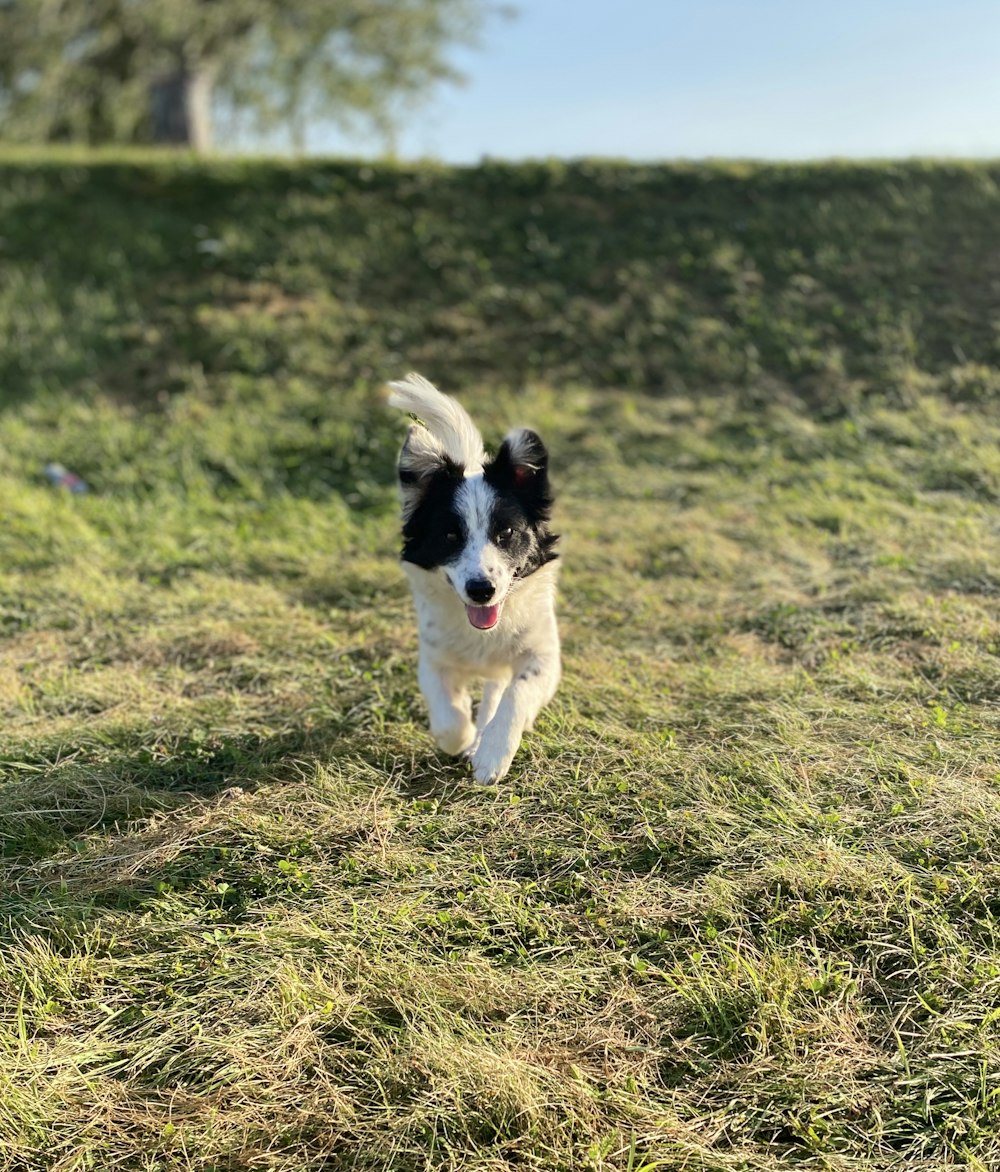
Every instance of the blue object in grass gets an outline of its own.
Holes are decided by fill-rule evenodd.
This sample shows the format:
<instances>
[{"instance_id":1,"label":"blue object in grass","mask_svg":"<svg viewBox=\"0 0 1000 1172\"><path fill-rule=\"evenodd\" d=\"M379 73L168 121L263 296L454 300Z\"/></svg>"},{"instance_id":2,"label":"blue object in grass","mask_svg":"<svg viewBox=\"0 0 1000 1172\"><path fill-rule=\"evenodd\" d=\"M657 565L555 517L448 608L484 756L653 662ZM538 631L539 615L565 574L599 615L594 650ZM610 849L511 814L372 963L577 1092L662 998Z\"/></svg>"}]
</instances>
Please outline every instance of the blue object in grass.
<instances>
[{"instance_id":1,"label":"blue object in grass","mask_svg":"<svg viewBox=\"0 0 1000 1172\"><path fill-rule=\"evenodd\" d=\"M67 489L74 494L82 494L88 492L88 485L83 479L66 469L63 465L53 462L46 464L43 471L45 476L53 486Z\"/></svg>"}]
</instances>

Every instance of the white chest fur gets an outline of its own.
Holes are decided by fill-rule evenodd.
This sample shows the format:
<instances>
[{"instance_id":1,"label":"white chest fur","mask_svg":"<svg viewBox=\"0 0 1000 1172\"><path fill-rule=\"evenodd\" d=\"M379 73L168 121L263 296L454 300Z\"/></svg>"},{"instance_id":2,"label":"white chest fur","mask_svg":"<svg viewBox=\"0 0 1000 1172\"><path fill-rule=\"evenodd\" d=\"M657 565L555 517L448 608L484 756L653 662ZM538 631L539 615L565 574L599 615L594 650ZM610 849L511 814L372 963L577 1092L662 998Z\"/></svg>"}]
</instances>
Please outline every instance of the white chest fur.
<instances>
[{"instance_id":1,"label":"white chest fur","mask_svg":"<svg viewBox=\"0 0 1000 1172\"><path fill-rule=\"evenodd\" d=\"M440 571L422 569L407 563L402 564L411 584L416 609L422 658L470 679L509 679L522 664L539 653L558 658L558 633L555 615L555 604L558 563L552 561L524 580L517 581L505 600L500 621L491 630L479 630L469 623L463 603Z\"/></svg>"}]
</instances>

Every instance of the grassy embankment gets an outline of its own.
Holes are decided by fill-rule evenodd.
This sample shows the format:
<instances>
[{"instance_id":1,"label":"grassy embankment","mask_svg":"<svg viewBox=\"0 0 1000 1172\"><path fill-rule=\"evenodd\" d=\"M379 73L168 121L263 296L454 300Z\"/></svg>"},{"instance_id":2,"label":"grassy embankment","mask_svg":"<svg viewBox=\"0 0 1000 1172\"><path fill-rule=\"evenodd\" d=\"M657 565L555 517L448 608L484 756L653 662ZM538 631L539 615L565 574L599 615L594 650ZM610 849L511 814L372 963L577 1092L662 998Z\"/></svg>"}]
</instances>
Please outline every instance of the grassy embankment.
<instances>
[{"instance_id":1,"label":"grassy embankment","mask_svg":"<svg viewBox=\"0 0 1000 1172\"><path fill-rule=\"evenodd\" d=\"M3 937L0 959L0 1154L9 1169L683 1169L994 1169L1000 1162L1000 753L1000 411L999 167L760 168L493 167L470 171L77 160L17 158L0 167L0 816ZM494 441L512 423L536 425L551 445L564 546L565 685L499 788L482 788L430 747L417 690L409 603L397 565L392 463L402 424L381 407L379 382L413 366L461 394ZM53 458L87 478L93 492L73 499L46 486L39 467Z\"/></svg>"}]
</instances>

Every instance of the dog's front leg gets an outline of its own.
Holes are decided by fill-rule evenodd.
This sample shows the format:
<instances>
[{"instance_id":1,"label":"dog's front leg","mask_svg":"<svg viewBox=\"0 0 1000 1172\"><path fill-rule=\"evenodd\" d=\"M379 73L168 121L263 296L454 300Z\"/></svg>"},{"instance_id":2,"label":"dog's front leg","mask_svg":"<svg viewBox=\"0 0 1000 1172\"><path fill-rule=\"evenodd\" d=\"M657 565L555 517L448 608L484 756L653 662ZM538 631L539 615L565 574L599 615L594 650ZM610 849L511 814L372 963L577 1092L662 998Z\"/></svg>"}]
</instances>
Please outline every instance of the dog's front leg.
<instances>
[{"instance_id":1,"label":"dog's front leg","mask_svg":"<svg viewBox=\"0 0 1000 1172\"><path fill-rule=\"evenodd\" d=\"M475 728L471 720L471 699L463 684L451 673L434 665L425 657L421 655L418 668L418 681L428 707L432 735L440 748L448 754L458 755L471 745L475 737Z\"/></svg>"},{"instance_id":2,"label":"dog's front leg","mask_svg":"<svg viewBox=\"0 0 1000 1172\"><path fill-rule=\"evenodd\" d=\"M540 709L552 698L559 680L560 670L558 658L537 656L528 660L517 669L511 682L504 692L493 717L481 732L478 746L471 757L476 780L482 784L497 781L505 775L519 746L522 734L527 729L531 728Z\"/></svg>"},{"instance_id":3,"label":"dog's front leg","mask_svg":"<svg viewBox=\"0 0 1000 1172\"><path fill-rule=\"evenodd\" d=\"M476 712L475 721L476 736L473 742L465 751L465 755L471 759L478 748L483 732L493 718L505 689L506 684L498 680L487 680L484 684L482 698Z\"/></svg>"}]
</instances>

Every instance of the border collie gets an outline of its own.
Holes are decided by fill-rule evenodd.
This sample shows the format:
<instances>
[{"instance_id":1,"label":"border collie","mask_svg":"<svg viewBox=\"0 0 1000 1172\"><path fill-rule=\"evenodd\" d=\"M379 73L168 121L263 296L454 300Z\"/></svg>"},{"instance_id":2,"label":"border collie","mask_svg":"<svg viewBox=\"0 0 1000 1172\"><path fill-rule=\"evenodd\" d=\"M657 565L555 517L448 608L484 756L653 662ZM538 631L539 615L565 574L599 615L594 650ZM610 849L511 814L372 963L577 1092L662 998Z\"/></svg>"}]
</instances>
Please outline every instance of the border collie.
<instances>
[{"instance_id":1,"label":"border collie","mask_svg":"<svg viewBox=\"0 0 1000 1172\"><path fill-rule=\"evenodd\" d=\"M415 373L391 384L390 405L416 416L399 455L398 474L402 505L403 566L412 586L419 631L418 680L429 710L431 732L442 751L469 756L477 782L492 783L506 775L525 730L530 730L540 709L552 698L560 677L560 652L555 610L557 569L554 535L548 529L552 500L547 471L548 453L539 436L526 428L509 432L494 458L487 458L480 433L462 406ZM468 686L479 678L485 682L474 724Z\"/></svg>"}]
</instances>

